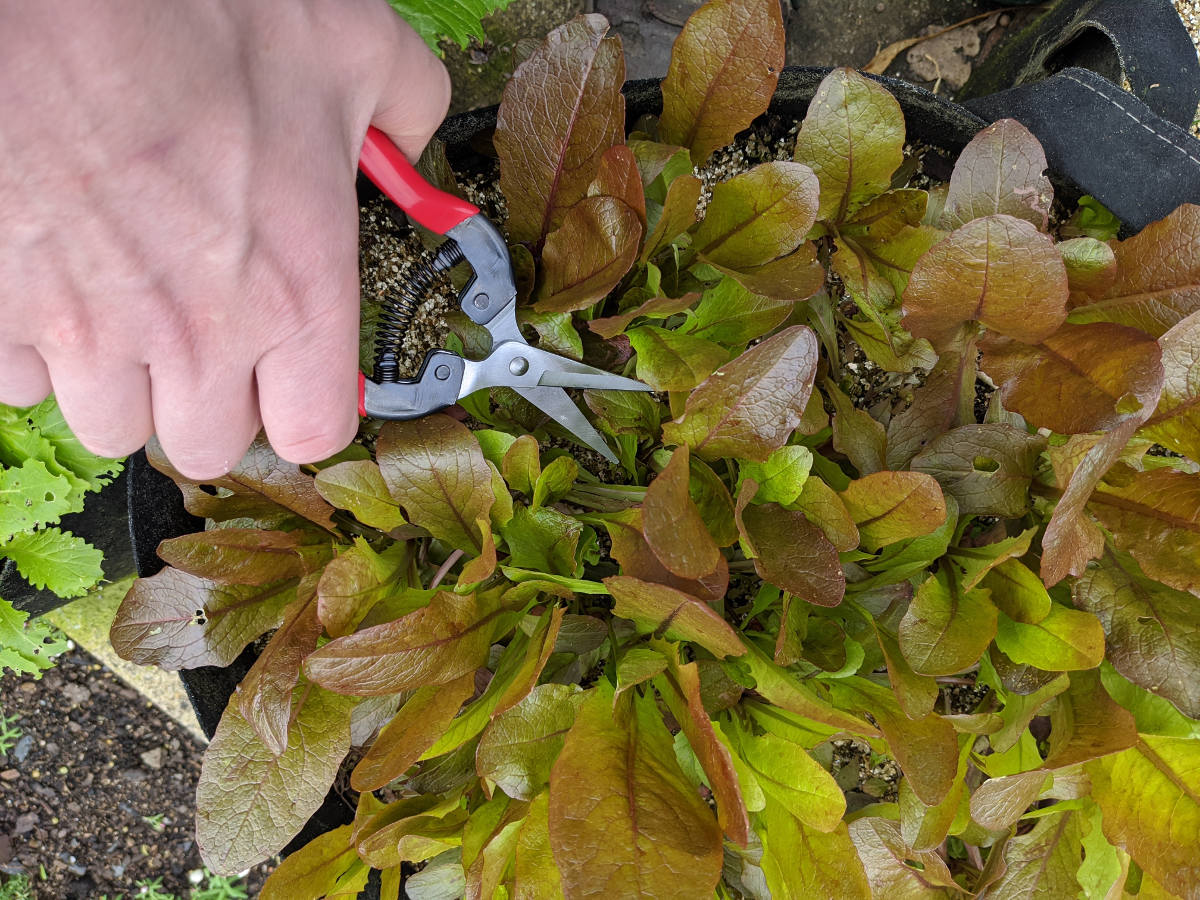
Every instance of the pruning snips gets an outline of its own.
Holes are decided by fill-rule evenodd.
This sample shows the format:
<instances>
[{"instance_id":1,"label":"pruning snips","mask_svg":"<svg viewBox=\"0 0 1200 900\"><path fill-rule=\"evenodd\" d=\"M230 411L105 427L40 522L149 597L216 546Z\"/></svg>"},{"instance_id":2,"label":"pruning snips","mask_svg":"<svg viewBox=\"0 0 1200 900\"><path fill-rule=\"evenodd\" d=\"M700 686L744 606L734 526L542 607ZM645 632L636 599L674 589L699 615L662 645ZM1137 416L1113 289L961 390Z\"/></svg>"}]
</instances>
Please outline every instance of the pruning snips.
<instances>
[{"instance_id":1,"label":"pruning snips","mask_svg":"<svg viewBox=\"0 0 1200 900\"><path fill-rule=\"evenodd\" d=\"M564 388L650 391L643 382L616 375L530 345L522 335L516 319L516 286L508 248L500 231L476 207L427 183L385 134L371 126L365 139L358 167L393 202L419 224L448 238L431 261L416 268L402 297L387 298L377 333L373 377L360 374L359 414L384 419L412 420L452 405L477 390L494 387L509 387L557 422L582 443L615 463L615 456L600 435L565 392ZM458 296L461 308L472 321L486 328L492 339L491 350L484 359L471 360L444 349L428 351L416 379L399 378L399 346L425 291L436 275L465 260L473 268L473 276Z\"/></svg>"}]
</instances>

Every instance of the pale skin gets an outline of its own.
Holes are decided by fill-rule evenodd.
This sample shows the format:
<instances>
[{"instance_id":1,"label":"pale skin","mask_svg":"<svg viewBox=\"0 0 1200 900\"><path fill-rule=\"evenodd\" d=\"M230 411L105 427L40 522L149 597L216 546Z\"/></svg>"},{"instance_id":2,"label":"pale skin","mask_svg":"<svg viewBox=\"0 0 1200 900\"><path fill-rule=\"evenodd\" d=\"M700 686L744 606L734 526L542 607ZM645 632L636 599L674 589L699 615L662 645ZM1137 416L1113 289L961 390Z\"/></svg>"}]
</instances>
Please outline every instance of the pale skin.
<instances>
[{"instance_id":1,"label":"pale skin","mask_svg":"<svg viewBox=\"0 0 1200 900\"><path fill-rule=\"evenodd\" d=\"M368 124L381 129L414 160L446 113L450 90L446 70L383 0L0 0L0 403L26 407L54 392L69 424L90 451L124 457L156 434L172 464L194 480L220 476L235 465L261 427L281 457L297 464L326 459L356 434L358 313L356 164Z\"/></svg>"}]
</instances>

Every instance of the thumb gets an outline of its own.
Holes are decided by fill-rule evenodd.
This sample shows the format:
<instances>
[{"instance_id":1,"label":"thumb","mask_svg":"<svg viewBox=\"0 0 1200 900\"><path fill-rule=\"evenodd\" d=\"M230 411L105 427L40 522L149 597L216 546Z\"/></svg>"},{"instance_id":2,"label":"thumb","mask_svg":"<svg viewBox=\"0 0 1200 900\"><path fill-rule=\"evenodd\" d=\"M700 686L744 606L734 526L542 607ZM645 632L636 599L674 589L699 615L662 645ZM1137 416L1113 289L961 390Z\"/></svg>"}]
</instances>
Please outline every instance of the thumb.
<instances>
[{"instance_id":1,"label":"thumb","mask_svg":"<svg viewBox=\"0 0 1200 900\"><path fill-rule=\"evenodd\" d=\"M446 68L415 31L398 15L392 12L389 21L390 26L378 37L384 44L378 58L384 61L385 70L376 101L371 123L385 133L410 160L415 162L445 117L450 104L451 84Z\"/></svg>"}]
</instances>

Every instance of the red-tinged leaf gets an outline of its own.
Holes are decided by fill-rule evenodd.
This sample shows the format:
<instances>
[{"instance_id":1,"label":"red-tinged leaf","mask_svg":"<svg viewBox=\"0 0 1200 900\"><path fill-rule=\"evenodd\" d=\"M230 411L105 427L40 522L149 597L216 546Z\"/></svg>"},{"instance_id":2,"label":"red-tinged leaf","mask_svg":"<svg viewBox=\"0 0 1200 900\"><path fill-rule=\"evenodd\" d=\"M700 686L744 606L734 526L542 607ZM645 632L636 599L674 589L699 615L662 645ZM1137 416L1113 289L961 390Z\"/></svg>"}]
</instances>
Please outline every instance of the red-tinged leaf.
<instances>
[{"instance_id":1,"label":"red-tinged leaf","mask_svg":"<svg viewBox=\"0 0 1200 900\"><path fill-rule=\"evenodd\" d=\"M409 520L454 547L478 554L483 543L477 520L487 517L495 500L491 474L478 443L465 426L448 416L437 414L410 421L386 423L377 438L377 457L381 471L390 491L408 513Z\"/></svg>"},{"instance_id":2,"label":"red-tinged leaf","mask_svg":"<svg viewBox=\"0 0 1200 900\"><path fill-rule=\"evenodd\" d=\"M1112 322L1133 327L1158 337L1200 308L1200 207L1186 202L1163 219L1149 225L1133 238L1112 244L1119 270L1115 282L1099 299L1071 310L1071 322Z\"/></svg>"},{"instance_id":3,"label":"red-tinged leaf","mask_svg":"<svg viewBox=\"0 0 1200 900\"><path fill-rule=\"evenodd\" d=\"M1070 688L1056 698L1050 713L1051 725L1049 753L1046 758L1045 767L1051 769L1067 767L1127 749L1136 743L1138 735L1133 715L1114 701L1101 684L1099 670L1070 672Z\"/></svg>"},{"instance_id":4,"label":"red-tinged leaf","mask_svg":"<svg viewBox=\"0 0 1200 900\"><path fill-rule=\"evenodd\" d=\"M509 796L521 800L531 800L541 793L550 780L551 767L561 751L565 736L574 721L580 696L576 685L545 684L537 687L516 706L494 718L481 737L476 750L476 767L479 777L494 783Z\"/></svg>"},{"instance_id":5,"label":"red-tinged leaf","mask_svg":"<svg viewBox=\"0 0 1200 900\"><path fill-rule=\"evenodd\" d=\"M280 459L261 433L241 460L226 476L201 482L185 478L169 462L156 438L151 438L146 447L147 457L152 466L172 478L182 491L186 508L194 515L219 521L246 517L264 520L282 517L289 513L303 517L326 529L332 530L332 508L318 493L311 477L301 472L298 466ZM200 488L201 483L219 489L216 496Z\"/></svg>"},{"instance_id":6,"label":"red-tinged leaf","mask_svg":"<svg viewBox=\"0 0 1200 900\"><path fill-rule=\"evenodd\" d=\"M941 488L931 476L916 472L880 472L855 480L839 495L858 528L862 546L871 551L898 541L930 534L945 523L947 511Z\"/></svg>"},{"instance_id":7,"label":"red-tinged leaf","mask_svg":"<svg viewBox=\"0 0 1200 900\"><path fill-rule=\"evenodd\" d=\"M428 606L387 624L375 626L330 642L308 657L304 665L308 677L329 690L359 696L370 696L393 693L429 685L445 684L473 671L485 662L496 624L497 613L483 614L474 595L458 595L443 591L434 596Z\"/></svg>"},{"instance_id":8,"label":"red-tinged leaf","mask_svg":"<svg viewBox=\"0 0 1200 900\"><path fill-rule=\"evenodd\" d=\"M617 144L608 148L602 156L597 174L588 189L588 196L606 196L616 198L635 211L644 230L647 224L646 213L646 198L637 161L632 151L623 144Z\"/></svg>"},{"instance_id":9,"label":"red-tinged leaf","mask_svg":"<svg viewBox=\"0 0 1200 900\"><path fill-rule=\"evenodd\" d=\"M318 615L330 637L339 637L352 633L363 619L377 603L404 590L406 586L403 571L410 561L404 545L396 545L378 555L365 541L360 540L325 566L318 585Z\"/></svg>"},{"instance_id":10,"label":"red-tinged leaf","mask_svg":"<svg viewBox=\"0 0 1200 900\"><path fill-rule=\"evenodd\" d=\"M629 340L637 354L636 373L638 378L657 391L690 391L706 379L729 359L729 351L720 345L681 331L663 329L656 326L643 325L628 332Z\"/></svg>"},{"instance_id":11,"label":"red-tinged leaf","mask_svg":"<svg viewBox=\"0 0 1200 900\"><path fill-rule=\"evenodd\" d=\"M632 508L605 516L604 523L612 543L611 555L620 564L622 572L644 581L666 585L700 599L711 606L719 602L724 595L729 579L728 565L723 555L719 556L716 568L698 579L683 579L666 569L654 554L645 539L643 531L642 512L641 508Z\"/></svg>"},{"instance_id":12,"label":"red-tinged leaf","mask_svg":"<svg viewBox=\"0 0 1200 900\"><path fill-rule=\"evenodd\" d=\"M1143 428L1142 435L1188 457L1194 461L1200 461L1200 312L1183 320L1169 330L1159 339L1165 375L1163 391L1156 410Z\"/></svg>"},{"instance_id":13,"label":"red-tinged leaf","mask_svg":"<svg viewBox=\"0 0 1200 900\"><path fill-rule=\"evenodd\" d=\"M660 209L649 213L649 230L639 259L640 263L646 263L694 225L698 218L698 206L703 189L703 181L690 174L677 176L668 186Z\"/></svg>"},{"instance_id":14,"label":"red-tinged leaf","mask_svg":"<svg viewBox=\"0 0 1200 900\"><path fill-rule=\"evenodd\" d=\"M831 72L821 83L808 109L797 140L795 159L810 166L820 181L819 219L837 224L888 188L893 174L902 162L905 136L904 116L896 99L882 86L848 68L839 68Z\"/></svg>"},{"instance_id":15,"label":"red-tinged leaf","mask_svg":"<svg viewBox=\"0 0 1200 900\"><path fill-rule=\"evenodd\" d=\"M871 896L893 900L938 900L949 895L945 889L956 887L945 861L937 851L913 851L904 843L897 822L877 817L864 817L849 824L849 834L857 849L871 887Z\"/></svg>"},{"instance_id":16,"label":"red-tinged leaf","mask_svg":"<svg viewBox=\"0 0 1200 900\"><path fill-rule=\"evenodd\" d=\"M261 586L223 585L169 568L156 575L136 580L120 605L110 630L110 639L119 656L142 665L153 664L169 671L202 666L224 666L230 664L250 641L280 624L285 607L296 599L297 578Z\"/></svg>"},{"instance_id":17,"label":"red-tinged leaf","mask_svg":"<svg viewBox=\"0 0 1200 900\"><path fill-rule=\"evenodd\" d=\"M694 457L690 462L689 496L699 509L702 519L719 547L731 546L738 538L738 532L734 517L734 502L724 482L709 465ZM711 573L705 573L704 578Z\"/></svg>"},{"instance_id":18,"label":"red-tinged leaf","mask_svg":"<svg viewBox=\"0 0 1200 900\"><path fill-rule=\"evenodd\" d=\"M753 772L762 790L775 802L781 805L793 816L805 825L818 831L827 833L837 829L846 810L845 796L831 775L799 745L768 733L756 736L745 735L739 742L740 755Z\"/></svg>"},{"instance_id":19,"label":"red-tinged leaf","mask_svg":"<svg viewBox=\"0 0 1200 900\"><path fill-rule=\"evenodd\" d=\"M497 121L495 144L501 167L500 187L509 204L508 231L514 241L537 243L561 224L566 211L584 198L608 148L623 141L625 123L624 100L620 90L626 76L620 39L607 35L608 23L601 15L580 16L551 32L536 52L519 66L506 86Z\"/></svg>"},{"instance_id":20,"label":"red-tinged leaf","mask_svg":"<svg viewBox=\"0 0 1200 900\"><path fill-rule=\"evenodd\" d=\"M549 800L548 793L542 792L530 802L528 815L522 825L514 855L512 900L539 900L545 898L562 896L562 882L560 873L554 861L549 836L548 808Z\"/></svg>"},{"instance_id":21,"label":"red-tinged leaf","mask_svg":"<svg viewBox=\"0 0 1200 900\"><path fill-rule=\"evenodd\" d=\"M810 241L802 244L793 252L757 266L743 266L733 267L716 265L715 268L736 281L748 291L756 295L782 302L793 303L810 298L820 290L825 280L825 271L817 259L815 245Z\"/></svg>"},{"instance_id":22,"label":"red-tinged leaf","mask_svg":"<svg viewBox=\"0 0 1200 900\"><path fill-rule=\"evenodd\" d=\"M784 445L801 420L811 392L818 358L818 341L807 326L794 326L778 333L751 348L713 374L688 397L683 415L663 428L664 441L669 444L686 444L701 458L708 460L733 457L765 462L771 453Z\"/></svg>"},{"instance_id":23,"label":"red-tinged leaf","mask_svg":"<svg viewBox=\"0 0 1200 900\"><path fill-rule=\"evenodd\" d=\"M355 701L305 684L296 689L296 710L288 731L287 749L279 756L272 754L234 703L229 705L206 752L197 790L196 842L205 863L215 874L234 875L279 852L300 830L321 805L350 746L350 714Z\"/></svg>"},{"instance_id":24,"label":"red-tinged leaf","mask_svg":"<svg viewBox=\"0 0 1200 900\"><path fill-rule=\"evenodd\" d=\"M1031 132L1014 119L1002 119L982 130L965 147L955 165L942 214L941 227L955 229L975 219L996 214L1004 214L1030 222L1041 231L1046 230L1054 191L1046 174L1047 161L1041 144Z\"/></svg>"},{"instance_id":25,"label":"red-tinged leaf","mask_svg":"<svg viewBox=\"0 0 1200 900\"><path fill-rule=\"evenodd\" d=\"M665 141L690 148L693 162L698 166L705 164L713 150L731 143L736 135L767 109L784 63L785 32L780 9L775 4L746 0L716 0L705 4L689 17L674 44L667 75L662 85L663 111L659 129Z\"/></svg>"},{"instance_id":26,"label":"red-tinged leaf","mask_svg":"<svg viewBox=\"0 0 1200 900\"><path fill-rule=\"evenodd\" d=\"M1038 458L1047 439L1004 424L963 425L934 438L911 461L911 469L933 476L946 494L954 497L963 515L989 515L1018 519L1028 510L1030 486Z\"/></svg>"},{"instance_id":27,"label":"red-tinged leaf","mask_svg":"<svg viewBox=\"0 0 1200 900\"><path fill-rule=\"evenodd\" d=\"M1146 418L1154 408L1163 384L1161 353L1157 343L1144 333L1118 325L1101 323L1089 325L1065 325L1042 343L1033 345L987 334L980 343L983 354L982 369L997 383L1004 408L1021 414L1034 425L1068 435L1110 429L1136 413Z\"/></svg>"},{"instance_id":28,"label":"red-tinged leaf","mask_svg":"<svg viewBox=\"0 0 1200 900\"><path fill-rule=\"evenodd\" d=\"M227 528L196 533L166 540L159 545L158 556L178 570L222 584L238 584L259 585L290 578L297 578L321 567L332 554L327 537L323 540L319 533L285 532L248 528Z\"/></svg>"},{"instance_id":29,"label":"red-tinged leaf","mask_svg":"<svg viewBox=\"0 0 1200 900\"><path fill-rule=\"evenodd\" d=\"M320 471L315 477L315 488L331 504L339 508L348 510L363 524L388 532L406 523L398 505L389 492L377 464L370 460L358 460L340 463Z\"/></svg>"},{"instance_id":30,"label":"red-tinged leaf","mask_svg":"<svg viewBox=\"0 0 1200 900\"><path fill-rule=\"evenodd\" d=\"M887 426L887 468L893 470L906 468L914 456L937 436L954 428L974 422L973 406L975 395L977 349L974 339L970 338L943 349L923 386L916 389L910 406L894 415Z\"/></svg>"},{"instance_id":31,"label":"red-tinged leaf","mask_svg":"<svg viewBox=\"0 0 1200 900\"><path fill-rule=\"evenodd\" d=\"M777 161L761 164L715 186L704 218L694 235L694 246L702 258L711 263L734 269L763 265L795 251L815 221L819 188L816 177L808 167L795 162Z\"/></svg>"},{"instance_id":32,"label":"red-tinged leaf","mask_svg":"<svg viewBox=\"0 0 1200 900\"><path fill-rule=\"evenodd\" d=\"M1078 812L1070 811L1044 817L1036 823L1032 831L1012 838L1002 848L1005 867L1003 873L989 888L989 894L998 897L1059 897L1078 896L1079 886L1076 876L1082 855L1079 816Z\"/></svg>"},{"instance_id":33,"label":"red-tinged leaf","mask_svg":"<svg viewBox=\"0 0 1200 900\"><path fill-rule=\"evenodd\" d=\"M824 393L833 407L832 429L834 449L848 458L860 474L864 475L876 473L886 468L886 435L883 426L865 410L857 408L832 380L826 379L824 383Z\"/></svg>"},{"instance_id":34,"label":"red-tinged leaf","mask_svg":"<svg viewBox=\"0 0 1200 900\"><path fill-rule=\"evenodd\" d=\"M838 605L844 597L846 582L836 549L825 536L820 527L810 522L802 512L786 509L776 503L750 505L749 500L757 490L757 484L748 480L743 484L735 514L744 545L752 550L755 569L762 579L789 592L801 600L821 606L830 607Z\"/></svg>"},{"instance_id":35,"label":"red-tinged leaf","mask_svg":"<svg viewBox=\"0 0 1200 900\"><path fill-rule=\"evenodd\" d=\"M362 885L352 888L359 891L365 884L370 872L358 857L352 838L354 825L344 825L321 834L300 849L288 855L268 877L259 896L261 900L294 900L298 897L314 897L335 896L332 892L361 869Z\"/></svg>"},{"instance_id":36,"label":"red-tinged leaf","mask_svg":"<svg viewBox=\"0 0 1200 900\"><path fill-rule=\"evenodd\" d=\"M565 611L565 607L554 607L542 616L530 637L525 653L504 689L497 698L495 706L491 713L493 718L504 713L522 701L535 687L555 647L560 632Z\"/></svg>"},{"instance_id":37,"label":"red-tinged leaf","mask_svg":"<svg viewBox=\"0 0 1200 900\"><path fill-rule=\"evenodd\" d=\"M839 230L840 236L852 238L856 243L872 244L886 242L911 227L920 226L925 217L929 202L929 196L926 191L907 188L889 191L877 197L860 209Z\"/></svg>"},{"instance_id":38,"label":"red-tinged leaf","mask_svg":"<svg viewBox=\"0 0 1200 900\"><path fill-rule=\"evenodd\" d=\"M1193 595L1167 587L1143 576L1126 558L1106 554L1097 565L1091 566L1072 584L1072 598L1076 607L1097 616L1103 626L1106 642L1106 657L1125 678L1156 695L1166 698L1187 716L1200 719L1200 606Z\"/></svg>"},{"instance_id":39,"label":"red-tinged leaf","mask_svg":"<svg viewBox=\"0 0 1200 900\"><path fill-rule=\"evenodd\" d=\"M794 507L805 515L810 521L819 526L824 534L839 552L853 550L859 546L860 538L857 526L839 495L820 478L807 478Z\"/></svg>"},{"instance_id":40,"label":"red-tinged leaf","mask_svg":"<svg viewBox=\"0 0 1200 900\"><path fill-rule=\"evenodd\" d=\"M920 585L899 627L899 646L904 656L915 672L925 675L949 675L966 670L980 659L996 634L998 612L984 589L960 590L943 568Z\"/></svg>"},{"instance_id":41,"label":"red-tinged leaf","mask_svg":"<svg viewBox=\"0 0 1200 900\"><path fill-rule=\"evenodd\" d=\"M624 332L629 325L636 319L644 316L649 318L662 319L689 308L700 299L699 293L691 293L679 298L672 298L664 296L656 296L633 308L615 316L595 319L588 322L588 327L595 333L606 339L610 339Z\"/></svg>"},{"instance_id":42,"label":"red-tinged leaf","mask_svg":"<svg viewBox=\"0 0 1200 900\"><path fill-rule=\"evenodd\" d=\"M1108 841L1129 853L1137 864L1170 891L1181 896L1193 895L1200 880L1200 857L1196 853L1196 835L1200 833L1200 789L1194 776L1200 769L1200 741L1143 734L1134 748L1088 763L1085 770L1092 782L1092 796L1101 807L1103 832Z\"/></svg>"},{"instance_id":43,"label":"red-tinged leaf","mask_svg":"<svg viewBox=\"0 0 1200 900\"><path fill-rule=\"evenodd\" d=\"M1097 667L1104 658L1104 632L1096 616L1057 604L1052 604L1051 611L1045 618L1033 625L1015 622L1002 615L999 619L995 638L997 647L1014 662L1038 667L1050 671L1075 671Z\"/></svg>"},{"instance_id":44,"label":"red-tinged leaf","mask_svg":"<svg viewBox=\"0 0 1200 900\"><path fill-rule=\"evenodd\" d=\"M840 824L828 834L806 826L779 803L768 797L760 818L766 832L761 866L771 897L783 900L800 900L804 898L836 898L840 900L871 900L871 890L861 861L850 838L845 824Z\"/></svg>"},{"instance_id":45,"label":"red-tinged leaf","mask_svg":"<svg viewBox=\"0 0 1200 900\"><path fill-rule=\"evenodd\" d=\"M668 689L659 692L686 736L689 744L703 768L717 805L718 821L724 834L733 842L744 848L749 842L750 824L745 802L731 752L717 734L702 701L699 668L695 662L679 666L673 664Z\"/></svg>"},{"instance_id":46,"label":"red-tinged leaf","mask_svg":"<svg viewBox=\"0 0 1200 900\"><path fill-rule=\"evenodd\" d=\"M979 321L993 331L1024 343L1038 343L1053 334L1065 320L1069 289L1065 266L1051 239L1028 222L1005 215L991 215L968 223L931 248L916 264L904 293L904 326L916 336L926 338L938 348L951 338L962 322Z\"/></svg>"},{"instance_id":47,"label":"red-tinged leaf","mask_svg":"<svg viewBox=\"0 0 1200 900\"><path fill-rule=\"evenodd\" d=\"M642 509L643 529L649 547L668 570L684 578L697 579L711 572L717 567L720 550L705 524L699 509L689 496L690 469L688 448L684 445L674 452L669 463L648 485Z\"/></svg>"},{"instance_id":48,"label":"red-tinged leaf","mask_svg":"<svg viewBox=\"0 0 1200 900\"><path fill-rule=\"evenodd\" d=\"M716 886L722 865L721 834L717 821L676 763L669 734L653 701L624 694L613 707L612 689L604 682L587 694L551 772L549 807L550 840L562 878L565 898L594 895L618 897L708 896Z\"/></svg>"},{"instance_id":49,"label":"red-tinged leaf","mask_svg":"<svg viewBox=\"0 0 1200 900\"><path fill-rule=\"evenodd\" d=\"M933 678L921 675L915 672L902 653L897 635L875 622L876 633L888 672L889 680L899 705L909 718L920 718L930 713L938 696L938 687Z\"/></svg>"},{"instance_id":50,"label":"red-tinged leaf","mask_svg":"<svg viewBox=\"0 0 1200 900\"><path fill-rule=\"evenodd\" d=\"M614 576L603 580L615 600L613 614L619 617L630 619L655 636L698 643L717 657L740 656L746 652L746 648L737 634L727 622L707 604L692 596L666 586L644 582L628 576Z\"/></svg>"},{"instance_id":51,"label":"red-tinged leaf","mask_svg":"<svg viewBox=\"0 0 1200 900\"><path fill-rule=\"evenodd\" d=\"M1112 535L1118 549L1129 553L1148 576L1173 588L1194 593L1200 590L1200 475L1183 473L1170 469L1158 469L1133 474L1128 480L1118 484L1102 482L1089 499L1088 509Z\"/></svg>"},{"instance_id":52,"label":"red-tinged leaf","mask_svg":"<svg viewBox=\"0 0 1200 900\"><path fill-rule=\"evenodd\" d=\"M293 695L305 657L315 649L323 628L317 616L316 576L309 576L297 587L297 599L284 611L282 623L239 685L236 694L242 716L249 722L265 745L277 756L286 750Z\"/></svg>"},{"instance_id":53,"label":"red-tinged leaf","mask_svg":"<svg viewBox=\"0 0 1200 900\"><path fill-rule=\"evenodd\" d=\"M407 771L441 736L463 704L475 692L474 673L470 672L449 683L421 687L412 694L389 724L382 730L351 774L351 786L358 791L374 791L384 787Z\"/></svg>"},{"instance_id":54,"label":"red-tinged leaf","mask_svg":"<svg viewBox=\"0 0 1200 900\"><path fill-rule=\"evenodd\" d=\"M835 729L866 736L879 736L879 730L865 720L843 709L833 705L825 696L817 693L817 686L805 682L774 663L751 642L746 645L749 652L741 659L749 667L757 692L770 703L787 711L823 724Z\"/></svg>"},{"instance_id":55,"label":"red-tinged leaf","mask_svg":"<svg viewBox=\"0 0 1200 900\"><path fill-rule=\"evenodd\" d=\"M547 236L542 257L541 282L535 294L535 310L544 313L567 312L585 309L606 296L621 280L636 260L642 236L642 227L636 211L621 200L606 196L586 197L566 212L559 227Z\"/></svg>"},{"instance_id":56,"label":"red-tinged leaf","mask_svg":"<svg viewBox=\"0 0 1200 900\"><path fill-rule=\"evenodd\" d=\"M979 825L991 831L1001 831L1012 827L1033 803L1037 801L1049 776L1045 769L1038 769L986 780L971 796L970 805L971 818Z\"/></svg>"},{"instance_id":57,"label":"red-tinged leaf","mask_svg":"<svg viewBox=\"0 0 1200 900\"><path fill-rule=\"evenodd\" d=\"M477 525L483 537L483 547L480 555L466 564L460 574L455 588L456 592L463 592L482 582L493 574L497 566L497 555L495 539L487 519L477 519Z\"/></svg>"},{"instance_id":58,"label":"red-tinged leaf","mask_svg":"<svg viewBox=\"0 0 1200 900\"><path fill-rule=\"evenodd\" d=\"M1091 237L1080 237L1059 242L1056 246L1066 266L1070 291L1069 307L1074 308L1087 303L1092 299L1101 296L1111 287L1117 276L1118 269L1115 254L1109 244Z\"/></svg>"}]
</instances>

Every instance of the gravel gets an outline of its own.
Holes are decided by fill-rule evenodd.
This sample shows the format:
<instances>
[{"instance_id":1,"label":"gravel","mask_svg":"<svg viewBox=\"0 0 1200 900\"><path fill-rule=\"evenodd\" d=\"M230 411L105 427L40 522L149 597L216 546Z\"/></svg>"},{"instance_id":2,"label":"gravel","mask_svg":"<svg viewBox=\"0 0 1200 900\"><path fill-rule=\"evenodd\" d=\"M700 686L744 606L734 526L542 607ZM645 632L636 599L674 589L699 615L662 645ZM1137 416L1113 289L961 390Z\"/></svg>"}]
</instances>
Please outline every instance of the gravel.
<instances>
[{"instance_id":1,"label":"gravel","mask_svg":"<svg viewBox=\"0 0 1200 900\"><path fill-rule=\"evenodd\" d=\"M1183 21L1195 45L1200 49L1200 0L1173 0L1173 5ZM1191 130L1194 135L1200 137L1200 113L1193 121Z\"/></svg>"}]
</instances>

